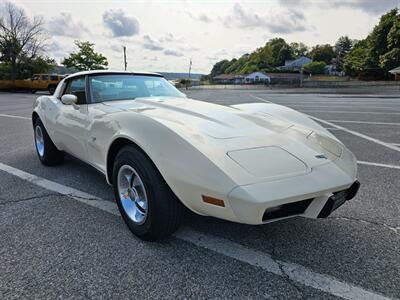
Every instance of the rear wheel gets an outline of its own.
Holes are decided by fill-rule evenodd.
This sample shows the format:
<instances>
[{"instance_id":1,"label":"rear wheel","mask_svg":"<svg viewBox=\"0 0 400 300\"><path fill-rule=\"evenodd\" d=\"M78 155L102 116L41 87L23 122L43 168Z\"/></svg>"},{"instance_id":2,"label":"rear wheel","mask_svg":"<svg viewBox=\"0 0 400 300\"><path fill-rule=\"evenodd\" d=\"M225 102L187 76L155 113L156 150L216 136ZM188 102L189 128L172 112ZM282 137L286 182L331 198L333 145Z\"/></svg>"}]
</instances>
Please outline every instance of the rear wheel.
<instances>
[{"instance_id":1,"label":"rear wheel","mask_svg":"<svg viewBox=\"0 0 400 300\"><path fill-rule=\"evenodd\" d=\"M114 191L119 210L124 220L131 231L140 238L146 240L156 240L166 237L174 232L179 226L183 218L184 210L183 206L166 183L157 169L147 156L141 151L133 146L125 146L118 154L114 162L113 175L113 179Z\"/></svg>"},{"instance_id":2,"label":"rear wheel","mask_svg":"<svg viewBox=\"0 0 400 300\"><path fill-rule=\"evenodd\" d=\"M35 122L34 129L34 134L36 150L39 158L42 163L49 166L58 164L62 162L64 156L63 152L59 151L53 143L47 133L47 132L39 118L37 118Z\"/></svg>"}]
</instances>

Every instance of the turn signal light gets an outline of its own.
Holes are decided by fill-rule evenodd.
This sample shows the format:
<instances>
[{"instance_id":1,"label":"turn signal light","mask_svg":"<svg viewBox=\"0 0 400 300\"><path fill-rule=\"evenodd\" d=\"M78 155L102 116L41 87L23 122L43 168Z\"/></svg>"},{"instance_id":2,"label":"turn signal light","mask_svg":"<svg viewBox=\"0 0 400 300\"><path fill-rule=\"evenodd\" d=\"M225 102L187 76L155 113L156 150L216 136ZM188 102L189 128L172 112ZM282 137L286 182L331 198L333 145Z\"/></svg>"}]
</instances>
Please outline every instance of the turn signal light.
<instances>
[{"instance_id":1,"label":"turn signal light","mask_svg":"<svg viewBox=\"0 0 400 300\"><path fill-rule=\"evenodd\" d=\"M203 195L202 194L202 198L204 202L210 204L222 207L225 207L224 201L220 199L215 198Z\"/></svg>"}]
</instances>

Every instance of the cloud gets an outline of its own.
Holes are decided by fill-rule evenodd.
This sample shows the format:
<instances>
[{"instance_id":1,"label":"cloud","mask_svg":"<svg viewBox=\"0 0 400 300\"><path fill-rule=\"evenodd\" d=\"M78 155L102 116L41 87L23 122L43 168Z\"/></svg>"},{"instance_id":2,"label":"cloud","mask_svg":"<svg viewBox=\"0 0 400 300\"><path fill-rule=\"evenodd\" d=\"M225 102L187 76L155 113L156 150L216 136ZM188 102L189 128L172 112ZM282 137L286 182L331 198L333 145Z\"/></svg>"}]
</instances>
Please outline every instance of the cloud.
<instances>
[{"instance_id":1,"label":"cloud","mask_svg":"<svg viewBox=\"0 0 400 300\"><path fill-rule=\"evenodd\" d=\"M133 36L139 33L139 22L135 17L131 16L126 16L124 11L120 10L111 10L104 12L102 17L103 19L103 23L107 28L111 30L113 37L126 37Z\"/></svg>"},{"instance_id":2,"label":"cloud","mask_svg":"<svg viewBox=\"0 0 400 300\"><path fill-rule=\"evenodd\" d=\"M184 42L185 39L182 37L177 37L175 36L171 33L166 33L166 34L158 40L161 42L166 42L179 43Z\"/></svg>"},{"instance_id":3,"label":"cloud","mask_svg":"<svg viewBox=\"0 0 400 300\"><path fill-rule=\"evenodd\" d=\"M123 50L123 46L121 45L116 44L112 44L108 47L114 52L122 52Z\"/></svg>"},{"instance_id":4,"label":"cloud","mask_svg":"<svg viewBox=\"0 0 400 300\"><path fill-rule=\"evenodd\" d=\"M168 49L163 52L163 53L168 56L172 56L181 57L184 55L182 53L174 50L168 50Z\"/></svg>"},{"instance_id":5,"label":"cloud","mask_svg":"<svg viewBox=\"0 0 400 300\"><path fill-rule=\"evenodd\" d=\"M336 0L329 3L329 4L334 7L350 7L360 9L368 13L373 14L377 14L385 12L391 9L396 8L398 4L398 0L383 0L379 1L373 0L358 0L348 1L340 0Z\"/></svg>"},{"instance_id":6,"label":"cloud","mask_svg":"<svg viewBox=\"0 0 400 300\"><path fill-rule=\"evenodd\" d=\"M60 15L52 18L48 20L46 26L47 30L51 35L56 36L62 36L76 38L82 37L83 33L90 33L90 30L81 22L77 22L73 19L71 14L67 13L61 13Z\"/></svg>"},{"instance_id":7,"label":"cloud","mask_svg":"<svg viewBox=\"0 0 400 300\"><path fill-rule=\"evenodd\" d=\"M143 48L148 49L146 50L158 51L162 51L164 48L160 43L152 39L149 35L145 35L143 38L143 42L142 44Z\"/></svg>"},{"instance_id":8,"label":"cloud","mask_svg":"<svg viewBox=\"0 0 400 300\"><path fill-rule=\"evenodd\" d=\"M299 7L318 6L324 8L341 8L345 7L358 9L370 14L378 14L383 13L391 9L396 8L398 4L398 0L337 0L323 1L301 0L279 0L280 4L291 7Z\"/></svg>"},{"instance_id":9,"label":"cloud","mask_svg":"<svg viewBox=\"0 0 400 300\"><path fill-rule=\"evenodd\" d=\"M231 14L221 19L226 26L230 27L234 26L240 28L260 28L267 29L273 33L288 33L304 31L307 29L307 25L305 17L302 12L292 9L281 12L272 12L267 15L261 15L250 10L245 10L238 2L234 6Z\"/></svg>"},{"instance_id":10,"label":"cloud","mask_svg":"<svg viewBox=\"0 0 400 300\"><path fill-rule=\"evenodd\" d=\"M200 13L199 15L194 15L191 13L187 11L185 13L192 19L198 21L206 23L210 23L214 20L204 13Z\"/></svg>"},{"instance_id":11,"label":"cloud","mask_svg":"<svg viewBox=\"0 0 400 300\"><path fill-rule=\"evenodd\" d=\"M56 41L52 41L52 42L48 44L45 46L45 50L49 55L51 57L57 59L55 60L60 60L68 56L68 55L76 50L74 45L70 43L65 41L61 44L60 42Z\"/></svg>"}]
</instances>

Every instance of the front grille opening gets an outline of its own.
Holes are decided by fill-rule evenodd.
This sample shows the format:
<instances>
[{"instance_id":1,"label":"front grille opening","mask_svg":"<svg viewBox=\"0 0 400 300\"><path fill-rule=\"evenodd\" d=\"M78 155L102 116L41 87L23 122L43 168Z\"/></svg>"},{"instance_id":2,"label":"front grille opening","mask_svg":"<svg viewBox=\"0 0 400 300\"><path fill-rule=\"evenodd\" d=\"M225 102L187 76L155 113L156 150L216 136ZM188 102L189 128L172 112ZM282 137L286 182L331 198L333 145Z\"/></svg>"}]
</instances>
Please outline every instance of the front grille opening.
<instances>
[{"instance_id":1,"label":"front grille opening","mask_svg":"<svg viewBox=\"0 0 400 300\"><path fill-rule=\"evenodd\" d=\"M263 216L263 221L266 221L274 219L282 218L290 216L302 214L308 207L312 201L314 199L308 199L304 200L291 203L284 204L266 209L266 210Z\"/></svg>"}]
</instances>

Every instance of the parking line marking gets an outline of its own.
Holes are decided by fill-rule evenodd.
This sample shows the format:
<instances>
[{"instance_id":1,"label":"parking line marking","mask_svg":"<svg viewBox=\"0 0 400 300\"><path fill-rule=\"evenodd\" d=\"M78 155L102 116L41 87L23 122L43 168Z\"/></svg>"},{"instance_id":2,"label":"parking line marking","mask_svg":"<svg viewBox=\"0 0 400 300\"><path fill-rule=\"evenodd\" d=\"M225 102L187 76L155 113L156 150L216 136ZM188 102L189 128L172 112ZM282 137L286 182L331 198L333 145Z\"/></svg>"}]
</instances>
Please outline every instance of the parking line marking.
<instances>
[{"instance_id":1,"label":"parking line marking","mask_svg":"<svg viewBox=\"0 0 400 300\"><path fill-rule=\"evenodd\" d=\"M400 115L400 112L368 112L350 111L342 111L324 110L304 110L303 108L302 112L307 113L311 112L328 113L335 113L354 114L365 114L382 115Z\"/></svg>"},{"instance_id":2,"label":"parking line marking","mask_svg":"<svg viewBox=\"0 0 400 300\"><path fill-rule=\"evenodd\" d=\"M31 119L30 117L26 117L13 115L4 114L0 114L0 117L7 117L11 118L24 119L31 120Z\"/></svg>"},{"instance_id":3,"label":"parking line marking","mask_svg":"<svg viewBox=\"0 0 400 300\"><path fill-rule=\"evenodd\" d=\"M0 170L3 171L27 181L43 188L63 195L68 196L76 200L94 207L107 211L116 215L119 215L119 213L115 204L115 203L108 201L76 189L48 180L7 165L0 162Z\"/></svg>"},{"instance_id":4,"label":"parking line marking","mask_svg":"<svg viewBox=\"0 0 400 300\"><path fill-rule=\"evenodd\" d=\"M387 164L378 163L363 161L357 161L358 164L363 165L367 165L379 167L395 169L399 169L400 171L400 167L399 165L395 165Z\"/></svg>"},{"instance_id":5,"label":"parking line marking","mask_svg":"<svg viewBox=\"0 0 400 300\"><path fill-rule=\"evenodd\" d=\"M280 261L273 258L270 255L257 250L250 249L237 243L221 238L198 232L190 228L185 227L174 235L183 240L218 253L252 265L279 276L286 276L291 280L299 283L345 299L390 299L386 297L366 290L361 288L338 280L328 275L317 273L307 268L297 264Z\"/></svg>"},{"instance_id":6,"label":"parking line marking","mask_svg":"<svg viewBox=\"0 0 400 300\"><path fill-rule=\"evenodd\" d=\"M339 120L328 120L326 121L337 123L347 123L362 124L379 125L381 125L400 126L400 123L386 122L377 122L361 121L357 121Z\"/></svg>"},{"instance_id":7,"label":"parking line marking","mask_svg":"<svg viewBox=\"0 0 400 300\"><path fill-rule=\"evenodd\" d=\"M368 299L389 300L390 298L364 289L360 287L341 281L331 276L315 272L305 267L298 264L280 261L275 259L270 255L266 253L248 248L244 246L226 239L202 233L186 227L174 234L175 237L199 247L204 248L253 266L258 267L268 272L282 277L284 276L293 281L345 299ZM40 177L2 163L0 163L0 170L3 171L46 189L52 191L71 197L75 200L117 216L120 216L115 202L108 201L79 190L69 187L60 184Z\"/></svg>"},{"instance_id":8,"label":"parking line marking","mask_svg":"<svg viewBox=\"0 0 400 300\"><path fill-rule=\"evenodd\" d=\"M346 132L357 136L365 139L383 146L396 151L400 152L400 148L397 147L377 139L357 132L335 124L318 118L310 115L307 115L311 118L315 120L330 126L333 127L340 129Z\"/></svg>"},{"instance_id":9,"label":"parking line marking","mask_svg":"<svg viewBox=\"0 0 400 300\"><path fill-rule=\"evenodd\" d=\"M260 97L253 95L249 95L252 97L261 101L268 103L273 103Z\"/></svg>"},{"instance_id":10,"label":"parking line marking","mask_svg":"<svg viewBox=\"0 0 400 300\"><path fill-rule=\"evenodd\" d=\"M360 108L359 106L347 105L305 105L291 104L285 103L284 105L292 107L296 107L313 108ZM373 109L386 109L392 111L399 111L399 107L385 107L371 106L365 107L367 106L363 106L364 108Z\"/></svg>"}]
</instances>

